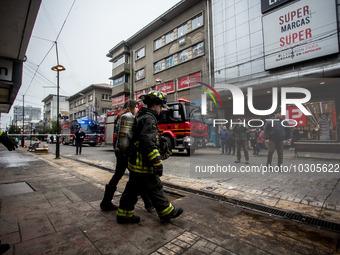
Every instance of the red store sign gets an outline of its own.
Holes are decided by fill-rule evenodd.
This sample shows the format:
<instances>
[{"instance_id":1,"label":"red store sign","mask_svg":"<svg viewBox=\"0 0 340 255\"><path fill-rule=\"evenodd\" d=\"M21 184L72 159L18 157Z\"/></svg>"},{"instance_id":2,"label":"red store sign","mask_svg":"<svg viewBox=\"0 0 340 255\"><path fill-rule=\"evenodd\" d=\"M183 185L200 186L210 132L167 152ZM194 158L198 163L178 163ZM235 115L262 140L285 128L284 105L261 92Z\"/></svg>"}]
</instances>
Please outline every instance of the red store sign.
<instances>
[{"instance_id":1,"label":"red store sign","mask_svg":"<svg viewBox=\"0 0 340 255\"><path fill-rule=\"evenodd\" d=\"M116 105L124 103L128 100L128 98L125 94L120 96L112 98L112 105Z\"/></svg>"},{"instance_id":2,"label":"red store sign","mask_svg":"<svg viewBox=\"0 0 340 255\"><path fill-rule=\"evenodd\" d=\"M283 117L286 119L291 119L295 120L297 124L296 126L298 127L302 127L307 126L307 118L298 107L287 107L286 110L286 115ZM295 123L292 121L290 121L289 124L293 126Z\"/></svg>"},{"instance_id":3,"label":"red store sign","mask_svg":"<svg viewBox=\"0 0 340 255\"><path fill-rule=\"evenodd\" d=\"M163 84L152 87L152 90L155 90L160 91L166 93L170 93L175 91L175 88L174 81L170 81L170 82L163 83Z\"/></svg>"},{"instance_id":4,"label":"red store sign","mask_svg":"<svg viewBox=\"0 0 340 255\"><path fill-rule=\"evenodd\" d=\"M201 81L201 73L199 72L188 76L182 77L178 79L178 90L184 89L193 86L197 85L198 84L196 83Z\"/></svg>"},{"instance_id":5,"label":"red store sign","mask_svg":"<svg viewBox=\"0 0 340 255\"><path fill-rule=\"evenodd\" d=\"M140 100L139 97L140 96L148 93L148 90L147 89L143 89L145 90L137 91L135 95L135 100Z\"/></svg>"}]
</instances>

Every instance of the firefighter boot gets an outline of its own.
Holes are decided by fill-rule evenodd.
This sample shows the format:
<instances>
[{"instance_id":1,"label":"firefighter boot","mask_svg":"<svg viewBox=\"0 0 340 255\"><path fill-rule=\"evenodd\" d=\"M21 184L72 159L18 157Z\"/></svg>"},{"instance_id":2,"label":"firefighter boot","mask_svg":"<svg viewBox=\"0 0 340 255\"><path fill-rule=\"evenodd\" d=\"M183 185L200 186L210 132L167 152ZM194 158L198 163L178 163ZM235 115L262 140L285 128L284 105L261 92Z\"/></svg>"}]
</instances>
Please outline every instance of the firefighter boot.
<instances>
[{"instance_id":1,"label":"firefighter boot","mask_svg":"<svg viewBox=\"0 0 340 255\"><path fill-rule=\"evenodd\" d=\"M118 216L117 214L117 223L123 224L130 223L139 223L140 221L140 217L135 215L131 216L132 217L122 216Z\"/></svg>"},{"instance_id":2,"label":"firefighter boot","mask_svg":"<svg viewBox=\"0 0 340 255\"><path fill-rule=\"evenodd\" d=\"M170 219L172 219L176 218L182 214L183 212L183 208L181 207L177 207L168 215L160 217L160 220L166 222L170 222Z\"/></svg>"},{"instance_id":3,"label":"firefighter boot","mask_svg":"<svg viewBox=\"0 0 340 255\"><path fill-rule=\"evenodd\" d=\"M106 184L105 189L104 197L100 205L101 210L106 211L113 211L118 209L118 207L111 202L115 191L116 189Z\"/></svg>"}]
</instances>

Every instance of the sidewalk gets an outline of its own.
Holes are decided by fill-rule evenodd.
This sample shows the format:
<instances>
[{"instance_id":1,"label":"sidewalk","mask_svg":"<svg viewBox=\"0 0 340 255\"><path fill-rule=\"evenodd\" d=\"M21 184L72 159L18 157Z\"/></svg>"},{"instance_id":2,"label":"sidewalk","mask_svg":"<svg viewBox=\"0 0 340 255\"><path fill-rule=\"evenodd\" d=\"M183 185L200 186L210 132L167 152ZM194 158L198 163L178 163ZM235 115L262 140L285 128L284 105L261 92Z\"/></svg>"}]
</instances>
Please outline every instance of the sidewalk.
<instances>
[{"instance_id":1,"label":"sidewalk","mask_svg":"<svg viewBox=\"0 0 340 255\"><path fill-rule=\"evenodd\" d=\"M138 201L135 213L141 217L141 222L137 224L120 225L116 223L116 212L102 212L99 208L105 185L112 175L110 172L75 161L64 158L56 160L52 154L36 156L20 148L14 152L8 152L0 144L0 238L3 243L11 243L11 248L6 254L199 254L296 254L324 254L337 253L339 234L308 225L300 224L258 212L253 211L181 190L165 187L169 198L175 206L181 206L185 209L183 215L167 224L160 223L156 212L148 213L144 210L142 202ZM124 176L120 183L113 202L117 204L128 179ZM22 186L14 188L14 184ZM168 176L166 182L171 181Z\"/></svg>"}]
</instances>

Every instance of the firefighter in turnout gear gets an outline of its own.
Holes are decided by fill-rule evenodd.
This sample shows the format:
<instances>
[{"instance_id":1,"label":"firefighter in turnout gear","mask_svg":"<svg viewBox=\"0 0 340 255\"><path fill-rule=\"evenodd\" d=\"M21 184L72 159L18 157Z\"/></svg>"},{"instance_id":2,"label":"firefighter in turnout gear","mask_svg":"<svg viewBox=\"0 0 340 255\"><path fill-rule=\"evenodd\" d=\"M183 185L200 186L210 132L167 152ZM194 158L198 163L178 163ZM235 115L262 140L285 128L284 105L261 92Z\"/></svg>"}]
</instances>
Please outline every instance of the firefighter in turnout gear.
<instances>
[{"instance_id":1,"label":"firefighter in turnout gear","mask_svg":"<svg viewBox=\"0 0 340 255\"><path fill-rule=\"evenodd\" d=\"M175 208L168 200L164 193L163 186L160 178L163 172L162 157L159 152L159 138L157 122L157 117L161 112L163 107L168 108L166 104L167 94L153 90L147 94L139 97L148 108L141 108L136 117L133 126L132 151L129 159L128 166L130 173L129 180L121 197L117 215L117 223L137 223L141 220L139 216L134 215L134 207L137 201L138 194L142 192L146 192L156 209L161 221L168 221L172 218L175 218L182 214L183 209L180 207Z\"/></svg>"}]
</instances>

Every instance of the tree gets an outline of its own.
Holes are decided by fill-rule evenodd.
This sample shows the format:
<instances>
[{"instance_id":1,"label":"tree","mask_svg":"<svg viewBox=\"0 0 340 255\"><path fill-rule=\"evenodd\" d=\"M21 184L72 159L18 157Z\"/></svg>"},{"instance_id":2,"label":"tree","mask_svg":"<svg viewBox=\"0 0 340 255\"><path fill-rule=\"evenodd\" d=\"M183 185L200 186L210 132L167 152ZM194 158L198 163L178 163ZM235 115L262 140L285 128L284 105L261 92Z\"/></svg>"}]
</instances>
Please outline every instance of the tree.
<instances>
[{"instance_id":1,"label":"tree","mask_svg":"<svg viewBox=\"0 0 340 255\"><path fill-rule=\"evenodd\" d=\"M18 126L12 124L12 125L9 126L8 131L9 134L20 134L21 130Z\"/></svg>"},{"instance_id":2,"label":"tree","mask_svg":"<svg viewBox=\"0 0 340 255\"><path fill-rule=\"evenodd\" d=\"M52 126L52 127L50 131L51 134L56 134L57 132L57 120L55 116L51 122ZM59 125L59 135L61 132L61 125Z\"/></svg>"}]
</instances>

